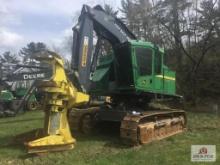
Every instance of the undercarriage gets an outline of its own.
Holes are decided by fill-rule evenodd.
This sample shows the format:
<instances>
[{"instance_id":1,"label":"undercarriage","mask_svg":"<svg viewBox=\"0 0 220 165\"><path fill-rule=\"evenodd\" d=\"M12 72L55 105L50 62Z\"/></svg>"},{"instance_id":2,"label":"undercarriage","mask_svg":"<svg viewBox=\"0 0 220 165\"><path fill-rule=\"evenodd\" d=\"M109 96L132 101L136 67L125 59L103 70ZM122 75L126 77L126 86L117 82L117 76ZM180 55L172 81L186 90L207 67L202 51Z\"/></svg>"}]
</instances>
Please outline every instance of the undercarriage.
<instances>
[{"instance_id":1,"label":"undercarriage","mask_svg":"<svg viewBox=\"0 0 220 165\"><path fill-rule=\"evenodd\" d=\"M118 122L120 125L120 137L124 143L131 145L135 145L144 144L151 142L155 140L159 140L182 132L186 129L186 118L185 111L178 109L165 108L163 109L157 109L148 107L148 109L133 111L120 110L117 108L113 109L113 108L109 106L105 106L101 106L93 107L86 109L74 109L70 111L69 115L69 119L70 127L74 133L78 132L86 134L90 133L95 129L95 126L99 126L101 122Z\"/></svg>"}]
</instances>

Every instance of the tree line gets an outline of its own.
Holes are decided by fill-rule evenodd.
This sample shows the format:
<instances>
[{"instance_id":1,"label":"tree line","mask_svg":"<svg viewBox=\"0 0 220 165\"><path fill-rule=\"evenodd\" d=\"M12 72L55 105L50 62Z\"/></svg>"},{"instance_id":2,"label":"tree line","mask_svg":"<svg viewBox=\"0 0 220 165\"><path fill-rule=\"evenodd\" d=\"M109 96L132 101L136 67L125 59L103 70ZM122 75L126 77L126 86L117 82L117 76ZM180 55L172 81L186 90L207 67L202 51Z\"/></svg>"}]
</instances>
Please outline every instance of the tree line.
<instances>
[{"instance_id":1,"label":"tree line","mask_svg":"<svg viewBox=\"0 0 220 165\"><path fill-rule=\"evenodd\" d=\"M179 93L184 95L186 99L195 103L197 98L208 96L211 97L218 97L220 93L220 34L220 0L122 0L120 12L123 14L122 18L132 32L136 34L140 38L147 41L150 41L160 46L165 48L167 55L166 61L170 67L177 71L177 88Z\"/></svg>"},{"instance_id":2,"label":"tree line","mask_svg":"<svg viewBox=\"0 0 220 165\"><path fill-rule=\"evenodd\" d=\"M1 54L0 57L0 63L7 63L16 64L20 62L25 63L31 63L33 59L32 58L33 55L38 52L48 50L48 49L45 43L41 42L31 42L27 44L26 47L21 48L18 54L7 51Z\"/></svg>"}]
</instances>

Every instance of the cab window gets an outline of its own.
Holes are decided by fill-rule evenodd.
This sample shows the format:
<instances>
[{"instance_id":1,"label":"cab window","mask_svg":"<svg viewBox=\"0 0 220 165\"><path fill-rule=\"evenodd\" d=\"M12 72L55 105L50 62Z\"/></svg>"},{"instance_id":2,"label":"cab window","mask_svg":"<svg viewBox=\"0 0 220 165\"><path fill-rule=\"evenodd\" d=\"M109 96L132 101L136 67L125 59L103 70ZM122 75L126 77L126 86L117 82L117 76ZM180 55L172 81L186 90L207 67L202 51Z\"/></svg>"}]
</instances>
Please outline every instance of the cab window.
<instances>
[{"instance_id":1,"label":"cab window","mask_svg":"<svg viewBox=\"0 0 220 165\"><path fill-rule=\"evenodd\" d=\"M149 75L153 74L152 73L152 59L153 53L152 49L148 48L143 48L137 47L139 48L135 48L135 52L136 56L137 65L140 76Z\"/></svg>"}]
</instances>

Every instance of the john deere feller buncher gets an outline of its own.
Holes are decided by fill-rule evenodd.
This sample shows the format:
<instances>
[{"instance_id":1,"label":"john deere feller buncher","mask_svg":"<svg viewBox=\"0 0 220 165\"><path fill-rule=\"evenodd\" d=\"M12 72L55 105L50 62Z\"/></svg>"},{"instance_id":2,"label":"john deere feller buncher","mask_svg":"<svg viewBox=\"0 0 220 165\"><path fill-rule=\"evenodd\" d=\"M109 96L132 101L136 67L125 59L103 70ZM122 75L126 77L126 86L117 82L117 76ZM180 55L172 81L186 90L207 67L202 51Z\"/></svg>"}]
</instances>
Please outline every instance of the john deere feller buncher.
<instances>
[{"instance_id":1,"label":"john deere feller buncher","mask_svg":"<svg viewBox=\"0 0 220 165\"><path fill-rule=\"evenodd\" d=\"M149 103L155 98L179 98L180 96L176 95L175 86L175 72L171 71L168 67L164 65L164 50L152 43L140 41L136 37L116 16L110 15L99 6L91 7L84 5L77 23L73 28L72 66L72 68L79 82L82 91L90 94L91 98L99 96L109 96L111 101L100 106L99 110L78 110L72 112L69 118L72 128L86 132L94 122L106 121L115 122L120 122L120 135L123 140L135 144L144 144L157 139L161 139L183 131L186 126L186 118L184 110L162 108L156 110L148 107ZM94 36L98 39L94 43Z\"/></svg>"},{"instance_id":2,"label":"john deere feller buncher","mask_svg":"<svg viewBox=\"0 0 220 165\"><path fill-rule=\"evenodd\" d=\"M98 123L103 121L120 122L120 135L123 140L132 144L143 144L160 139L182 132L186 127L186 116L183 110L167 108L151 108L147 105L155 98L179 98L175 90L175 72L171 71L168 67L164 65L164 50L149 42L139 41L136 37L116 16L110 15L99 6L91 7L84 5L77 23L73 28L73 36L72 61L71 65L73 73L68 77L64 70L64 65L62 59L56 54L52 52L47 52L37 56L36 59L52 66L52 72L51 76L44 76L43 80L39 81L36 85L39 91L43 92L43 109L45 112L45 126L43 130L32 131L32 138L27 141L26 145L30 154L31 153L64 150L73 148L75 140L71 135L67 118L67 111L70 110L69 116L70 128L84 132L91 129L94 122ZM91 103L93 98L104 97L110 98L109 101L102 104L97 108L83 108L78 105ZM77 109L71 110L73 107L77 107ZM96 36L96 41L93 37Z\"/></svg>"}]
</instances>

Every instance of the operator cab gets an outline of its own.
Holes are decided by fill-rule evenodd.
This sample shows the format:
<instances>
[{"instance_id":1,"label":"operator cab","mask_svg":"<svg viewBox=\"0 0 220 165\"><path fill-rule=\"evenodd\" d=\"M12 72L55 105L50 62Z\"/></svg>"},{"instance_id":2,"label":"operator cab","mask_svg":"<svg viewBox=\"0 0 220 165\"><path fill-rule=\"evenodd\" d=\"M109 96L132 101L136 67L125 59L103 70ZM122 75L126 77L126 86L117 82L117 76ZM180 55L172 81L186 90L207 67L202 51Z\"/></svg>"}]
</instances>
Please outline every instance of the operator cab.
<instances>
[{"instance_id":1,"label":"operator cab","mask_svg":"<svg viewBox=\"0 0 220 165\"><path fill-rule=\"evenodd\" d=\"M102 95L108 95L108 92L117 91L132 93L137 91L141 93L150 92L155 92L163 94L171 95L175 94L175 72L171 71L168 67L164 65L164 50L149 42L138 41L134 40L131 40L122 44L119 44L112 49L114 53L110 53L104 56L99 57L98 64L92 78L92 82L91 93L94 93Z\"/></svg>"}]
</instances>

